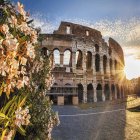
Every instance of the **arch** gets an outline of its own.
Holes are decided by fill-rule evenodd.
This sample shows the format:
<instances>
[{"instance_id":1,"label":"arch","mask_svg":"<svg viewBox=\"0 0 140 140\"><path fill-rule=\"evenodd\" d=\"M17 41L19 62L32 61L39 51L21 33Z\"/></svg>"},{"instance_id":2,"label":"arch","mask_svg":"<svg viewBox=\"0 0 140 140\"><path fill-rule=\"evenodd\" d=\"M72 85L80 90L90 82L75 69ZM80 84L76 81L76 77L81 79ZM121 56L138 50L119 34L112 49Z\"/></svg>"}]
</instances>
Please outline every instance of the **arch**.
<instances>
[{"instance_id":1,"label":"arch","mask_svg":"<svg viewBox=\"0 0 140 140\"><path fill-rule=\"evenodd\" d=\"M70 83L66 83L65 86L71 86L71 84Z\"/></svg>"},{"instance_id":2,"label":"arch","mask_svg":"<svg viewBox=\"0 0 140 140\"><path fill-rule=\"evenodd\" d=\"M93 85L92 84L88 84L87 87L87 102L93 102L93 96L94 98L93 94L94 90L93 92Z\"/></svg>"},{"instance_id":3,"label":"arch","mask_svg":"<svg viewBox=\"0 0 140 140\"><path fill-rule=\"evenodd\" d=\"M97 93L97 101L102 101L102 85L100 84L98 84L96 89Z\"/></svg>"},{"instance_id":4,"label":"arch","mask_svg":"<svg viewBox=\"0 0 140 140\"><path fill-rule=\"evenodd\" d=\"M71 51L67 49L67 50L64 51L64 59L63 57L64 61L63 59L64 66L65 65L71 66L71 57L72 59L71 55Z\"/></svg>"},{"instance_id":5,"label":"arch","mask_svg":"<svg viewBox=\"0 0 140 140\"><path fill-rule=\"evenodd\" d=\"M117 60L114 61L115 66L115 70L117 70Z\"/></svg>"},{"instance_id":6,"label":"arch","mask_svg":"<svg viewBox=\"0 0 140 140\"><path fill-rule=\"evenodd\" d=\"M60 51L58 49L54 49L53 52L54 63L56 64L60 64Z\"/></svg>"},{"instance_id":7,"label":"arch","mask_svg":"<svg viewBox=\"0 0 140 140\"><path fill-rule=\"evenodd\" d=\"M107 56L105 54L103 57L103 66L104 74L106 74L107 70Z\"/></svg>"},{"instance_id":8,"label":"arch","mask_svg":"<svg viewBox=\"0 0 140 140\"><path fill-rule=\"evenodd\" d=\"M109 84L105 84L104 89L105 95L105 99L108 100L110 99L110 95Z\"/></svg>"},{"instance_id":9,"label":"arch","mask_svg":"<svg viewBox=\"0 0 140 140\"><path fill-rule=\"evenodd\" d=\"M95 51L98 52L99 52L99 47L96 43L95 45Z\"/></svg>"},{"instance_id":10,"label":"arch","mask_svg":"<svg viewBox=\"0 0 140 140\"><path fill-rule=\"evenodd\" d=\"M80 84L78 84L78 97L79 103L82 103L83 99L83 86L80 82Z\"/></svg>"},{"instance_id":11,"label":"arch","mask_svg":"<svg viewBox=\"0 0 140 140\"><path fill-rule=\"evenodd\" d=\"M82 69L82 65L83 59L82 51L81 50L77 50L79 51L76 51L76 68L78 69Z\"/></svg>"},{"instance_id":12,"label":"arch","mask_svg":"<svg viewBox=\"0 0 140 140\"><path fill-rule=\"evenodd\" d=\"M112 98L113 101L115 98L115 87L113 83L111 86Z\"/></svg>"},{"instance_id":13,"label":"arch","mask_svg":"<svg viewBox=\"0 0 140 140\"><path fill-rule=\"evenodd\" d=\"M58 86L58 84L56 82L52 85L54 86Z\"/></svg>"},{"instance_id":14,"label":"arch","mask_svg":"<svg viewBox=\"0 0 140 140\"><path fill-rule=\"evenodd\" d=\"M112 74L112 61L111 57L109 63L110 67L110 71Z\"/></svg>"},{"instance_id":15,"label":"arch","mask_svg":"<svg viewBox=\"0 0 140 140\"><path fill-rule=\"evenodd\" d=\"M120 90L118 84L116 85L117 93L117 99L121 98L120 97Z\"/></svg>"},{"instance_id":16,"label":"arch","mask_svg":"<svg viewBox=\"0 0 140 140\"><path fill-rule=\"evenodd\" d=\"M41 50L41 54L45 57L48 57L49 55L49 50L45 47L44 46Z\"/></svg>"},{"instance_id":17,"label":"arch","mask_svg":"<svg viewBox=\"0 0 140 140\"><path fill-rule=\"evenodd\" d=\"M95 56L95 66L96 72L99 72L100 70L100 56L101 55L97 54Z\"/></svg>"},{"instance_id":18,"label":"arch","mask_svg":"<svg viewBox=\"0 0 140 140\"><path fill-rule=\"evenodd\" d=\"M92 53L88 51L86 55L86 67L87 69L91 69L92 65Z\"/></svg>"},{"instance_id":19,"label":"arch","mask_svg":"<svg viewBox=\"0 0 140 140\"><path fill-rule=\"evenodd\" d=\"M123 97L123 86L121 86L121 95L120 95L122 99Z\"/></svg>"},{"instance_id":20,"label":"arch","mask_svg":"<svg viewBox=\"0 0 140 140\"><path fill-rule=\"evenodd\" d=\"M112 53L112 51L110 47L109 46L108 53L110 56Z\"/></svg>"}]
</instances>

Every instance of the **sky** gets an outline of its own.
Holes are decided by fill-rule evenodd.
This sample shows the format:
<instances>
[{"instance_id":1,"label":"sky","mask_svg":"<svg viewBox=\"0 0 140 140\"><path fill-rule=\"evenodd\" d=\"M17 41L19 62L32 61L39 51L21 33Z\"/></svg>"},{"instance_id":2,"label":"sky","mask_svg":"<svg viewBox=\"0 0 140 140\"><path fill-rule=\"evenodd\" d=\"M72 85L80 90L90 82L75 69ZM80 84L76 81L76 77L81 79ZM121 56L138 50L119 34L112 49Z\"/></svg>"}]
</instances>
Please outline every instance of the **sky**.
<instances>
[{"instance_id":1,"label":"sky","mask_svg":"<svg viewBox=\"0 0 140 140\"><path fill-rule=\"evenodd\" d=\"M140 76L140 0L19 0L20 2L24 4L25 9L30 12L31 18L33 18L35 27L41 27L42 33L49 33L53 32L53 30L57 29L61 21L68 21L80 24L94 28L100 31L105 39L108 40L108 36L114 38L122 47L124 52L125 58L125 65L126 65L125 69L127 78L132 79ZM16 4L17 0L12 0Z\"/></svg>"}]
</instances>

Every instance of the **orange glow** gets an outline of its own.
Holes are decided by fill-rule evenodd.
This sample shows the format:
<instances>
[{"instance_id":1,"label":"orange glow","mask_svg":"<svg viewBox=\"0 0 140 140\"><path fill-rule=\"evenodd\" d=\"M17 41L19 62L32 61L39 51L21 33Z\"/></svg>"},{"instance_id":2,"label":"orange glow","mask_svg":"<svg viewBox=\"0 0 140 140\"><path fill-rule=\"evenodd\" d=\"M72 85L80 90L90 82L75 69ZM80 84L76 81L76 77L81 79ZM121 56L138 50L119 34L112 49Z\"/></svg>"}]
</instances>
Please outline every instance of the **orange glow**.
<instances>
[{"instance_id":1,"label":"orange glow","mask_svg":"<svg viewBox=\"0 0 140 140\"><path fill-rule=\"evenodd\" d=\"M128 56L130 57L126 57L125 60L125 69L124 69L126 76L126 78L130 80L130 79L139 77L140 75L140 69L139 71L140 67L140 60L136 59L132 56Z\"/></svg>"}]
</instances>

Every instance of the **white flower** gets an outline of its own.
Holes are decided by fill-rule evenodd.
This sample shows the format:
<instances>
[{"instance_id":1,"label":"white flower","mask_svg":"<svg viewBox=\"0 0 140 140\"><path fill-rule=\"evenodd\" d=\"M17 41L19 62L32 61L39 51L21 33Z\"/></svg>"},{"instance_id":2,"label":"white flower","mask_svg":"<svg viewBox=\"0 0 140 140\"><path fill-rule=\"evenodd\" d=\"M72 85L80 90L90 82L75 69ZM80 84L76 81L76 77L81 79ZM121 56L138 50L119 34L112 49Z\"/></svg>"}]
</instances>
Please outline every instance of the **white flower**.
<instances>
[{"instance_id":1,"label":"white flower","mask_svg":"<svg viewBox=\"0 0 140 140\"><path fill-rule=\"evenodd\" d=\"M7 39L3 41L3 44L7 46L8 51L16 51L19 44L16 38L12 39Z\"/></svg>"},{"instance_id":2,"label":"white flower","mask_svg":"<svg viewBox=\"0 0 140 140\"><path fill-rule=\"evenodd\" d=\"M19 1L17 4L18 13L19 12L24 18L25 20L26 12L24 11L24 7L22 3L21 5Z\"/></svg>"},{"instance_id":3,"label":"white flower","mask_svg":"<svg viewBox=\"0 0 140 140\"><path fill-rule=\"evenodd\" d=\"M16 25L17 25L17 21L16 17L11 15L11 18L8 19L9 23Z\"/></svg>"},{"instance_id":4,"label":"white flower","mask_svg":"<svg viewBox=\"0 0 140 140\"><path fill-rule=\"evenodd\" d=\"M0 30L6 34L9 32L9 28L7 24L3 24L0 28Z\"/></svg>"},{"instance_id":5,"label":"white flower","mask_svg":"<svg viewBox=\"0 0 140 140\"><path fill-rule=\"evenodd\" d=\"M17 111L15 113L16 117L15 124L16 125L19 127L22 125L28 125L30 123L30 119L31 117L29 113L29 109L28 106L24 109L23 110L20 106L18 110L17 108Z\"/></svg>"},{"instance_id":6,"label":"white flower","mask_svg":"<svg viewBox=\"0 0 140 140\"><path fill-rule=\"evenodd\" d=\"M4 140L11 140L13 135L14 135L14 130L12 130L7 134L9 135L4 136Z\"/></svg>"},{"instance_id":7,"label":"white flower","mask_svg":"<svg viewBox=\"0 0 140 140\"><path fill-rule=\"evenodd\" d=\"M26 65L27 61L27 58L23 57L22 57L20 62L22 65Z\"/></svg>"}]
</instances>

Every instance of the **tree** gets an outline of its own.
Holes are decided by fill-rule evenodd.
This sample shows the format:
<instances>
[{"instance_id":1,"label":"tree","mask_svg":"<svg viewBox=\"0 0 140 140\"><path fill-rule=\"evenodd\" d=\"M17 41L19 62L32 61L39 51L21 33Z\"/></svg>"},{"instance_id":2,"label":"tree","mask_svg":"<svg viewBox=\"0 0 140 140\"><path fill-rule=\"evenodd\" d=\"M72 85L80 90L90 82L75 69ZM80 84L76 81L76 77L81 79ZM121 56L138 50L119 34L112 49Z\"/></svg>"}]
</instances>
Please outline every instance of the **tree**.
<instances>
[{"instance_id":1,"label":"tree","mask_svg":"<svg viewBox=\"0 0 140 140\"><path fill-rule=\"evenodd\" d=\"M35 79L29 79L32 78L32 74L30 71L32 66L31 63L35 64L36 59L35 58L35 46L37 46L37 41L38 35L36 30L28 24L32 21L28 21L29 17L27 12L24 11L23 5L18 2L16 7L9 2L5 0L0 0L0 94L2 98L4 95L3 101L0 108L0 139L5 140L9 140L14 138L17 133L17 131L21 134L25 136L26 134L25 128L29 133L31 132L27 130L31 120L35 120L32 118L34 113L34 107L39 111L36 104L39 100L34 103L31 102L31 98L35 97L39 91L34 86L38 84L35 83ZM48 100L47 105L43 104L46 109L51 110L51 105ZM58 118L57 117L54 112L47 118L50 119L50 117ZM36 126L35 125L38 121L34 121L32 126ZM29 110L31 110L31 115L29 114ZM29 83L34 83L34 85ZM52 127L47 127L48 129ZM49 119L48 124L49 126Z\"/></svg>"}]
</instances>

